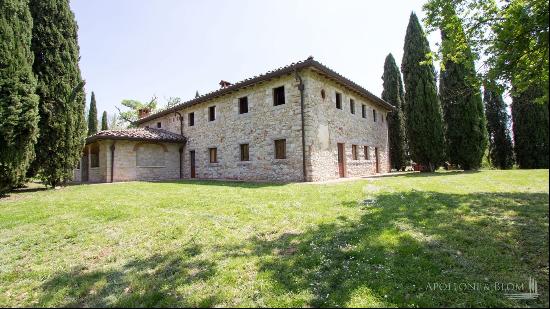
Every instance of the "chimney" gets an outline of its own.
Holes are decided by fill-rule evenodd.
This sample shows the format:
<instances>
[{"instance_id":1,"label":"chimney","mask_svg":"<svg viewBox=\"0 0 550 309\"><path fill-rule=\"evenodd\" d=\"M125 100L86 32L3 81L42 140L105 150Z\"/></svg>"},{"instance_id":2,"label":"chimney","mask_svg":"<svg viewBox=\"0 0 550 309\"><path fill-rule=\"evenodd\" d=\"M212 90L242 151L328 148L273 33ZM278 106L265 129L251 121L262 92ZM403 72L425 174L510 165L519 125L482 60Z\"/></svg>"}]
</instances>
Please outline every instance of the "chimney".
<instances>
[{"instance_id":1,"label":"chimney","mask_svg":"<svg viewBox=\"0 0 550 309\"><path fill-rule=\"evenodd\" d=\"M142 108L138 110L138 118L141 119L146 117L150 115L150 109L148 108Z\"/></svg>"},{"instance_id":2,"label":"chimney","mask_svg":"<svg viewBox=\"0 0 550 309\"><path fill-rule=\"evenodd\" d=\"M231 83L224 80L221 80L219 84L220 85L222 89L231 86Z\"/></svg>"}]
</instances>

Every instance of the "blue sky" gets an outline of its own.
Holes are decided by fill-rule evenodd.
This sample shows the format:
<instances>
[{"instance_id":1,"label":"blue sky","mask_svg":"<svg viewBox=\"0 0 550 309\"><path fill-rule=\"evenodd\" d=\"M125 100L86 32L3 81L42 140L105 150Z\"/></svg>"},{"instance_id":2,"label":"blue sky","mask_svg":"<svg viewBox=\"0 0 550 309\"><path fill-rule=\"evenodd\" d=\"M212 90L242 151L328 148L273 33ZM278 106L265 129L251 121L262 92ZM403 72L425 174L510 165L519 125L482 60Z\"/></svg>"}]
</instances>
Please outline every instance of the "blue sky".
<instances>
[{"instance_id":1,"label":"blue sky","mask_svg":"<svg viewBox=\"0 0 550 309\"><path fill-rule=\"evenodd\" d=\"M115 112L122 99L134 99L146 101L155 94L163 105L168 97L181 97L184 101L194 97L196 91L205 93L219 88L218 82L222 79L234 82L313 56L319 61L378 95L382 92L382 76L384 59L389 52L393 53L399 66L401 61L403 42L410 13L414 11L421 17L423 0L360 1L290 0L265 1L237 0L226 1L142 0L72 0L71 5L79 25L80 65L86 84L87 102L92 91L96 93L99 115L105 110L109 113ZM438 38L438 33L430 35L432 46Z\"/></svg>"}]
</instances>

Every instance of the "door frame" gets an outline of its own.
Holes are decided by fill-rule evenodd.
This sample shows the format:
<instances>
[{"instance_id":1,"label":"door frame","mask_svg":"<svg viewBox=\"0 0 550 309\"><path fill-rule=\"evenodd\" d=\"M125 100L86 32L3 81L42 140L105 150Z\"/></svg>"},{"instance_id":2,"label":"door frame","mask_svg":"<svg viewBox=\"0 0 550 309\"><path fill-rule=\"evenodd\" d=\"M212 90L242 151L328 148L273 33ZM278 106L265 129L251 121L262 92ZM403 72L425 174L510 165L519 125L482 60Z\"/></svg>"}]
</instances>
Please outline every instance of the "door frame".
<instances>
[{"instance_id":1,"label":"door frame","mask_svg":"<svg viewBox=\"0 0 550 309\"><path fill-rule=\"evenodd\" d=\"M196 155L195 150L192 150L188 153L190 153L190 178L196 178Z\"/></svg>"},{"instance_id":2,"label":"door frame","mask_svg":"<svg viewBox=\"0 0 550 309\"><path fill-rule=\"evenodd\" d=\"M346 177L346 173L345 162L346 162L345 157L345 144L343 143L337 143L337 158L338 174L340 178L342 178Z\"/></svg>"}]
</instances>

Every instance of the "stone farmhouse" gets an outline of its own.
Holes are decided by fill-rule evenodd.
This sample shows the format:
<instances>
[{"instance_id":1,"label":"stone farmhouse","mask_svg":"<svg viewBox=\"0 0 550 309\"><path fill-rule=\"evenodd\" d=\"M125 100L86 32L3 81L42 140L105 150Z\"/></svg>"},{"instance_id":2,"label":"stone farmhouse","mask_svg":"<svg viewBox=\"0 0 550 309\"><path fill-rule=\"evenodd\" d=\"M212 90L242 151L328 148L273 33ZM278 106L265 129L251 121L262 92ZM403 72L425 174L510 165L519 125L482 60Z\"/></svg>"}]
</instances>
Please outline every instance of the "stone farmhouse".
<instances>
[{"instance_id":1,"label":"stone farmhouse","mask_svg":"<svg viewBox=\"0 0 550 309\"><path fill-rule=\"evenodd\" d=\"M220 89L156 113L141 109L136 129L102 131L87 138L80 166L74 171L74 180L80 182L116 182L120 181L186 179L192 178L287 182L318 181L383 173L390 171L387 114L393 110L393 106L310 57L305 60L232 84L222 80Z\"/></svg>"}]
</instances>

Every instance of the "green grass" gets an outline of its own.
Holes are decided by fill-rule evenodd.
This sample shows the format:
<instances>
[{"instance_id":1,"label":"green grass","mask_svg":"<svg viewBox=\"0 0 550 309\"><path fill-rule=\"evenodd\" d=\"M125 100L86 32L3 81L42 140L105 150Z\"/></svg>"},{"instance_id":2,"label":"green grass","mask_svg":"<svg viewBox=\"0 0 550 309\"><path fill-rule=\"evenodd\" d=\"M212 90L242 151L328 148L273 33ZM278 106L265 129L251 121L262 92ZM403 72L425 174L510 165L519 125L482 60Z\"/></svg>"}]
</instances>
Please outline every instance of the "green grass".
<instances>
[{"instance_id":1,"label":"green grass","mask_svg":"<svg viewBox=\"0 0 550 309\"><path fill-rule=\"evenodd\" d=\"M64 189L17 193L0 200L0 306L322 306L458 306L462 307L495 306L548 307L548 229L549 219L548 170L516 170L461 173L413 174L330 184L262 184L198 181L151 183L143 182L71 186ZM530 275L538 281L539 298L534 300L509 300L494 283L527 284ZM435 283L457 284L451 288L431 289ZM478 284L486 289L466 288L461 283Z\"/></svg>"}]
</instances>

